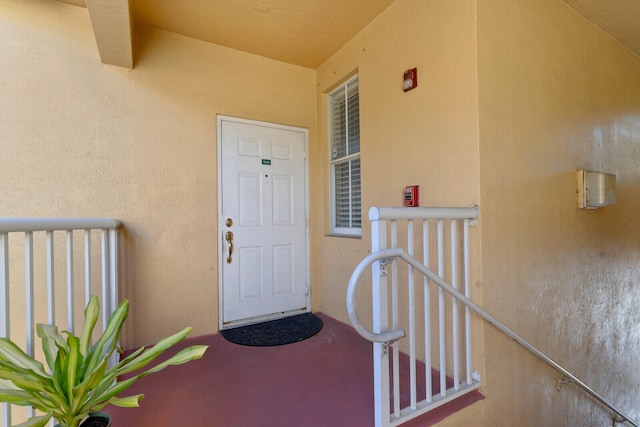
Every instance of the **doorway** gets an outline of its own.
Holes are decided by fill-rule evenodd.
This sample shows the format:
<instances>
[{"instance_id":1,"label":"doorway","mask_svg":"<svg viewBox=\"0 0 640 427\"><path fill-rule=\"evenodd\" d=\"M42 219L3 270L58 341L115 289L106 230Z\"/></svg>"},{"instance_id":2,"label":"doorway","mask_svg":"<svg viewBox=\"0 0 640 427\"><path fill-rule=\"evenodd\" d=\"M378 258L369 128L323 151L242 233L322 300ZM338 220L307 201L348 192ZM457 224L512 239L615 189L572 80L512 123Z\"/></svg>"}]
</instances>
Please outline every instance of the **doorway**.
<instances>
[{"instance_id":1,"label":"doorway","mask_svg":"<svg viewBox=\"0 0 640 427\"><path fill-rule=\"evenodd\" d=\"M305 129L218 115L217 119L218 145L218 186L219 274L220 330L279 318L310 311L308 213L308 166L307 157L308 131Z\"/></svg>"}]
</instances>

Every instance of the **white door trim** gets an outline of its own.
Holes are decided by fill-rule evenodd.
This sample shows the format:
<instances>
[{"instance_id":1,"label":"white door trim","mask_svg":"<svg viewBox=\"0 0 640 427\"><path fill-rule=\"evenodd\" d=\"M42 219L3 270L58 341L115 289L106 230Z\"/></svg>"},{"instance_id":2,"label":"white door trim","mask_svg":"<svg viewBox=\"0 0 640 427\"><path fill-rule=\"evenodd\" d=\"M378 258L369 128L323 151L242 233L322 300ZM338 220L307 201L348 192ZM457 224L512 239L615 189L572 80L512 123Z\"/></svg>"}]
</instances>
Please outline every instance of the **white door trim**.
<instances>
[{"instance_id":1,"label":"white door trim","mask_svg":"<svg viewBox=\"0 0 640 427\"><path fill-rule=\"evenodd\" d=\"M306 264L305 273L307 290L306 294L307 302L307 311L311 310L310 254L309 208L309 186L308 129L278 124L269 122L259 121L228 116L218 114L216 117L217 139L217 189L218 215L217 228L218 250L218 290L219 330L227 328L239 326L243 324L252 323L283 317L281 314L276 314L257 318L247 319L242 322L235 322L229 325L224 325L223 312L224 314L223 281L223 258L225 241L223 232L225 219L222 210L222 167L221 163L222 157L222 121L226 121L292 131L301 132L304 136L304 175L305 203L305 249L306 253L305 260Z\"/></svg>"}]
</instances>

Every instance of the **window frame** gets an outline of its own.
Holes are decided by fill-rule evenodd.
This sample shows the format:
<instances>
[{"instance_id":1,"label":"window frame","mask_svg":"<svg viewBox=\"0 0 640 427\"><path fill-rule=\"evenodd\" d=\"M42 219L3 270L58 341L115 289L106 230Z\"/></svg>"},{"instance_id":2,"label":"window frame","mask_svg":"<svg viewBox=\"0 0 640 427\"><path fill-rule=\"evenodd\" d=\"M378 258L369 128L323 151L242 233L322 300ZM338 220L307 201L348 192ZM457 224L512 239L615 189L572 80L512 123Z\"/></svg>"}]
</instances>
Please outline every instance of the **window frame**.
<instances>
[{"instance_id":1,"label":"window frame","mask_svg":"<svg viewBox=\"0 0 640 427\"><path fill-rule=\"evenodd\" d=\"M359 115L360 108L359 95L359 76L355 75L339 85L339 86L328 94L328 137L330 185L330 198L331 222L330 231L332 236L347 237L362 237L362 206L361 199L362 195L361 178L361 157ZM335 177L336 169L336 165L348 163L350 169L354 159L360 161L360 226L338 227L336 224L337 217L336 208L336 181ZM345 122L345 133L346 137L345 146L345 156L334 158L332 157L334 134L334 110L333 97L341 92L344 93L345 104L347 108ZM349 101L349 86L355 82L357 83L358 95L358 150L355 154L349 152L349 117L348 105ZM351 182L348 186L349 196L349 221L353 219L352 211L354 207ZM352 178L351 171L349 171L348 178Z\"/></svg>"}]
</instances>

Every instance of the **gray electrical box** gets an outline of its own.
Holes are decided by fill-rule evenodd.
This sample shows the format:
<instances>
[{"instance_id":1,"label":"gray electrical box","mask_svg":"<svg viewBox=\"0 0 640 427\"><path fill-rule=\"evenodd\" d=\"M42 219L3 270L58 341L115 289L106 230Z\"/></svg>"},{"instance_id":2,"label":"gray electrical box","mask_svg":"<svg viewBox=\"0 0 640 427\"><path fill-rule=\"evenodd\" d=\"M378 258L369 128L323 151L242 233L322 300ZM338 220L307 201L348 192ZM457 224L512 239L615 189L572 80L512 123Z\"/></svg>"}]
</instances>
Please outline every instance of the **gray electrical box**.
<instances>
[{"instance_id":1,"label":"gray electrical box","mask_svg":"<svg viewBox=\"0 0 640 427\"><path fill-rule=\"evenodd\" d=\"M616 175L607 173L583 170L577 170L578 202L578 207L582 209L596 209L605 206L616 204Z\"/></svg>"}]
</instances>

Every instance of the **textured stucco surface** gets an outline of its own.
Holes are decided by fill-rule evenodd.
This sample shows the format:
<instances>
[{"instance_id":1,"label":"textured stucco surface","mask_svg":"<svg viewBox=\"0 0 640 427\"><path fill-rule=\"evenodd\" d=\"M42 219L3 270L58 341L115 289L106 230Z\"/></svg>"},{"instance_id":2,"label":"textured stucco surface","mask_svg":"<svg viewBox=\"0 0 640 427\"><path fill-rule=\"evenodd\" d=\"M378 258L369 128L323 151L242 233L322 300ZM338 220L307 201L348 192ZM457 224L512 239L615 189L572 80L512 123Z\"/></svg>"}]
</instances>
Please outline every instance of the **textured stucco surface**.
<instances>
[{"instance_id":1,"label":"textured stucco surface","mask_svg":"<svg viewBox=\"0 0 640 427\"><path fill-rule=\"evenodd\" d=\"M358 72L360 88L363 230L362 239L329 237L328 192L328 167L322 167L324 195L316 203L326 208L315 232L319 242L320 266L334 265L331 269L318 268L315 273L323 286L321 305L322 311L346 320L344 296L352 270L370 249L370 228L367 214L370 206L399 206L402 201L402 188L407 185L420 185L420 199L423 206L471 206L479 202L477 110L475 66L475 10L473 1L452 5L436 1L400 2L394 4L317 70L319 141L326 141L327 93L346 77ZM418 88L406 93L402 89L403 71L418 67ZM328 146L319 143L314 158L319 166L328 162Z\"/></svg>"},{"instance_id":2,"label":"textured stucco surface","mask_svg":"<svg viewBox=\"0 0 640 427\"><path fill-rule=\"evenodd\" d=\"M315 136L314 71L140 26L136 36L138 57L134 71L100 64L87 9L54 2L33 0L1 0L0 5L0 149L3 161L0 182L0 216L114 217L124 222L121 295L132 300L124 345L148 344L186 325L194 326L194 335L215 332L218 326L216 134L216 113L305 127Z\"/></svg>"},{"instance_id":3,"label":"textured stucco surface","mask_svg":"<svg viewBox=\"0 0 640 427\"><path fill-rule=\"evenodd\" d=\"M420 184L422 205L481 206L481 221L472 234L474 265L474 297L491 312L626 411L640 420L637 363L640 292L638 288L640 225L636 217L640 130L640 59L559 0L463 0L457 1L399 0L315 71L274 61L144 27L137 28L137 68L129 70L100 65L87 11L60 3L31 0L0 0L0 149L3 154L0 207L3 216L111 216L124 221L123 295L133 300L125 345L148 343L182 325L194 325L196 335L217 330L216 113L310 128L311 261L313 308L346 321L344 295L351 270L370 251L369 226L365 220L362 239L328 237L328 148L326 144L326 92L356 71L360 77L362 146L363 207L400 204L402 186ZM557 374L490 327L484 327L477 346L486 399L440 423L444 426L475 425L562 426L612 424L608 412L569 384L556 391ZM619 204L592 212L576 209L575 170L585 168L617 174ZM401 90L402 71L417 66L420 86L407 94Z\"/></svg>"},{"instance_id":4,"label":"textured stucco surface","mask_svg":"<svg viewBox=\"0 0 640 427\"><path fill-rule=\"evenodd\" d=\"M640 225L636 213L638 207L637 188L640 178L640 59L560 1L479 1L478 6L478 54L483 276L484 304L488 309L607 398L638 420L639 382L637 355L640 344L640 282ZM608 412L570 384L557 392L558 375L507 339L486 328L486 392L493 404L487 404L487 419L496 425L562 426L577 425L611 425ZM576 209L576 169L600 170L618 175L618 204L590 212Z\"/></svg>"}]
</instances>

